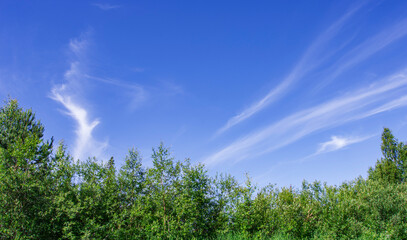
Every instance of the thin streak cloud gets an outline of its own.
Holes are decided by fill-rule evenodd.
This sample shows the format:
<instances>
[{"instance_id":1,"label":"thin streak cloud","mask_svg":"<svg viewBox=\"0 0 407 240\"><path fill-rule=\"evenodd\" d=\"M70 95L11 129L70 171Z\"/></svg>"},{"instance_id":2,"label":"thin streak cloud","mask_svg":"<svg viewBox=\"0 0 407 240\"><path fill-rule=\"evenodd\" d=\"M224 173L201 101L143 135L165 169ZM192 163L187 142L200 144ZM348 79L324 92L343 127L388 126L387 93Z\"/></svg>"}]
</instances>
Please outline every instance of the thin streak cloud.
<instances>
[{"instance_id":1,"label":"thin streak cloud","mask_svg":"<svg viewBox=\"0 0 407 240\"><path fill-rule=\"evenodd\" d=\"M146 101L149 97L149 92L142 86L138 84L134 83L131 84L113 79L97 77L88 75L89 74L85 74L84 77L88 79L96 81L114 86L119 87L130 99L129 103L128 104L132 110L133 110L138 107Z\"/></svg>"},{"instance_id":2,"label":"thin streak cloud","mask_svg":"<svg viewBox=\"0 0 407 240\"><path fill-rule=\"evenodd\" d=\"M329 41L335 37L345 24L364 4L362 1L361 3L348 10L344 15L335 22L325 31L320 35L316 39L307 49L299 61L284 80L274 88L265 96L238 114L229 119L225 125L216 132L215 137L221 134L237 124L249 118L269 105L283 95L292 85L294 83L303 77L310 71L317 67L321 63L319 59L323 59L324 57L319 56L321 52Z\"/></svg>"},{"instance_id":3,"label":"thin streak cloud","mask_svg":"<svg viewBox=\"0 0 407 240\"><path fill-rule=\"evenodd\" d=\"M359 120L386 111L405 106L407 105L407 100L404 96L394 101L394 91L407 87L407 77L404 70L403 72L391 76L371 86L334 99L318 106L301 111L291 115L258 131L237 140L231 144L206 158L203 162L209 166L218 164L233 159L234 162L241 160L243 156L258 156L278 149L294 142L316 131L341 125L349 122Z\"/></svg>"},{"instance_id":4,"label":"thin streak cloud","mask_svg":"<svg viewBox=\"0 0 407 240\"><path fill-rule=\"evenodd\" d=\"M333 70L331 75L327 79L317 86L317 90L321 89L344 72L350 68L367 59L373 55L380 51L389 45L406 36L407 34L407 19L398 22L397 23L365 41L351 50L338 60L336 64L334 64L335 69Z\"/></svg>"}]
</instances>

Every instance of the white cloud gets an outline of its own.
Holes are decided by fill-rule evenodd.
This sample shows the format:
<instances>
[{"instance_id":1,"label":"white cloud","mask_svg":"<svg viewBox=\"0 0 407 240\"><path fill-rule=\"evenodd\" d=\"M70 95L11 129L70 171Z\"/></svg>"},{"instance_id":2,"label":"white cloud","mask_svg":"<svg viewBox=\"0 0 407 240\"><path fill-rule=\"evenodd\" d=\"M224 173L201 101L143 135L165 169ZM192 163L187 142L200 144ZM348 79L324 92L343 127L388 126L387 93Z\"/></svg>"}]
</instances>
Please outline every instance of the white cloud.
<instances>
[{"instance_id":1,"label":"white cloud","mask_svg":"<svg viewBox=\"0 0 407 240\"><path fill-rule=\"evenodd\" d=\"M309 72L317 67L325 57L321 57L320 54L328 42L336 36L348 19L349 20L365 3L360 3L359 5L355 6L349 10L326 30L316 38L316 39L307 49L300 60L283 81L273 89L268 92L268 94L238 114L229 119L225 125L216 132L215 136L221 134L237 124L249 118L253 115L260 111L280 97L290 88L292 84L302 78Z\"/></svg>"},{"instance_id":2,"label":"white cloud","mask_svg":"<svg viewBox=\"0 0 407 240\"><path fill-rule=\"evenodd\" d=\"M372 136L366 137L344 137L332 136L330 141L325 142L320 144L320 146L314 155L318 155L324 153L335 151L343 148L349 145L364 141L371 137Z\"/></svg>"},{"instance_id":3,"label":"white cloud","mask_svg":"<svg viewBox=\"0 0 407 240\"><path fill-rule=\"evenodd\" d=\"M340 75L348 69L365 60L386 47L391 44L398 40L407 35L407 18L387 28L383 31L372 37L357 46L353 49L348 52L335 63L332 73L326 80L321 82L321 84L316 88L319 89L323 87Z\"/></svg>"},{"instance_id":4,"label":"white cloud","mask_svg":"<svg viewBox=\"0 0 407 240\"><path fill-rule=\"evenodd\" d=\"M94 129L100 122L98 119L91 121L88 116L88 111L72 100L72 96L64 92L66 88L65 84L58 87L54 87L52 90L52 94L51 98L56 101L60 103L65 107L67 111L66 113L74 119L77 125L75 130L76 136L75 145L73 151L73 155L75 159L79 159L84 160L88 157L94 156L99 157L104 157L104 152L108 145L107 141L103 142L98 141L93 137L92 133Z\"/></svg>"},{"instance_id":5,"label":"white cloud","mask_svg":"<svg viewBox=\"0 0 407 240\"><path fill-rule=\"evenodd\" d=\"M84 82L86 79L86 74L83 73L83 65L80 59L84 57L87 49L88 40L83 35L78 39L72 39L69 44L69 51L74 54L75 58L70 64L70 68L64 73L64 84L54 86L51 91L51 98L63 105L66 111L65 113L71 117L76 123L76 127L75 132L76 136L75 143L73 150L73 158L84 160L88 157L106 158L104 153L108 145L107 141L99 141L94 138L93 133L94 129L100 122L98 119L90 120L88 110L83 105L82 101L80 101L83 90Z\"/></svg>"},{"instance_id":6,"label":"white cloud","mask_svg":"<svg viewBox=\"0 0 407 240\"><path fill-rule=\"evenodd\" d=\"M314 107L300 111L289 116L260 130L245 136L239 139L203 160L206 165L214 165L228 160L237 161L241 160L245 156L258 156L285 146L294 142L314 132L325 129L345 124L349 122L359 120L386 111L405 106L407 105L407 98L403 96L395 101L394 98L396 92L406 88L407 84L407 78L405 71L378 82L371 86L334 99Z\"/></svg>"},{"instance_id":7,"label":"white cloud","mask_svg":"<svg viewBox=\"0 0 407 240\"><path fill-rule=\"evenodd\" d=\"M118 5L113 5L106 3L93 3L95 4L91 4L97 7L102 10L106 11L119 8L122 6Z\"/></svg>"},{"instance_id":8,"label":"white cloud","mask_svg":"<svg viewBox=\"0 0 407 240\"><path fill-rule=\"evenodd\" d=\"M87 33L84 33L78 38L71 39L69 43L69 49L75 56L75 57L79 58L85 55L88 47L89 41L88 43L89 32L85 32Z\"/></svg>"},{"instance_id":9,"label":"white cloud","mask_svg":"<svg viewBox=\"0 0 407 240\"><path fill-rule=\"evenodd\" d=\"M391 110L398 107L407 105L407 96L403 96L399 98L387 103L380 106L369 111L365 113L360 116L356 116L359 118L363 118Z\"/></svg>"}]
</instances>

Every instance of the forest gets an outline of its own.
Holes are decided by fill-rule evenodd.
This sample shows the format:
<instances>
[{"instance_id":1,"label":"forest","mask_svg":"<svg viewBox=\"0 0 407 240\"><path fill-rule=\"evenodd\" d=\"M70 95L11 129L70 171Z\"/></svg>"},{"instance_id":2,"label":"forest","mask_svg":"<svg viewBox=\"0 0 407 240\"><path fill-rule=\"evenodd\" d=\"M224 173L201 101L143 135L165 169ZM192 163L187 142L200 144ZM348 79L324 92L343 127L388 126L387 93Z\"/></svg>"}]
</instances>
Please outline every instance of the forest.
<instances>
[{"instance_id":1,"label":"forest","mask_svg":"<svg viewBox=\"0 0 407 240\"><path fill-rule=\"evenodd\" d=\"M74 160L63 143L56 144L52 139L44 139L44 126L35 116L32 110L21 108L16 100L8 99L0 109L0 239L407 239L407 146L395 138L388 128L383 129L381 148L383 156L368 170L368 178L359 177L336 186L331 186L318 181L311 183L304 181L301 188L279 188L272 184L259 189L248 176L245 183L241 184L232 176L220 173L211 178L203 164L192 164L188 159L179 162L171 155L170 150L163 143L153 149L151 157L153 161L153 167L144 167L140 156L136 149L130 149L121 168L116 168L114 158L103 160L93 158Z\"/></svg>"}]
</instances>

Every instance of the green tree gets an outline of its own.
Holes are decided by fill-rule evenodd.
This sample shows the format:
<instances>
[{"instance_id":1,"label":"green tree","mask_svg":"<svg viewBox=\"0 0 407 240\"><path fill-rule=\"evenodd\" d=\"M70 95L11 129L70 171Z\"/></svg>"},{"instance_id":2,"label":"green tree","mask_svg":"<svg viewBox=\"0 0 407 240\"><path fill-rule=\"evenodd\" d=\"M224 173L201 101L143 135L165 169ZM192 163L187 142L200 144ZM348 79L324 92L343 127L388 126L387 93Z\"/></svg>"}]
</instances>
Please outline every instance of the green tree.
<instances>
[{"instance_id":1,"label":"green tree","mask_svg":"<svg viewBox=\"0 0 407 240\"><path fill-rule=\"evenodd\" d=\"M381 181L389 183L398 183L405 182L407 175L407 147L404 143L400 142L396 139L388 128L384 128L382 135L382 141L381 148L383 156L380 160L377 161L375 168L369 168L369 178L375 180Z\"/></svg>"},{"instance_id":2,"label":"green tree","mask_svg":"<svg viewBox=\"0 0 407 240\"><path fill-rule=\"evenodd\" d=\"M73 158L67 153L65 145L61 142L53 158L53 161L51 175L53 181L51 189L52 195L50 209L50 213L52 216L51 220L48 224L52 227L53 235L59 238L71 238L74 236L78 235L80 225L76 223L78 211L78 193L79 191L78 186L75 182L75 177L77 174L77 168L73 161Z\"/></svg>"},{"instance_id":3,"label":"green tree","mask_svg":"<svg viewBox=\"0 0 407 240\"><path fill-rule=\"evenodd\" d=\"M169 149L164 147L162 142L157 148L153 150L152 158L153 162L153 168L148 169L146 176L146 189L149 189L147 194L148 200L142 203L147 207L149 212L148 216L150 223L147 230L148 233L161 238L168 238L171 234L175 227L176 221L173 210L174 198L176 195L176 186L178 184L181 170L181 166L180 162L174 163L174 159L171 155Z\"/></svg>"},{"instance_id":4,"label":"green tree","mask_svg":"<svg viewBox=\"0 0 407 240\"><path fill-rule=\"evenodd\" d=\"M40 122L35 120L35 116L31 110L24 110L20 108L16 100L9 100L0 110L0 218L0 238L20 238L31 239L40 238L44 239L53 238L50 234L50 227L47 223L48 218L47 211L49 204L49 198L50 194L49 189L51 182L50 174L52 146L53 140L47 141L43 140L44 132L44 127Z\"/></svg>"},{"instance_id":5,"label":"green tree","mask_svg":"<svg viewBox=\"0 0 407 240\"><path fill-rule=\"evenodd\" d=\"M180 237L187 239L190 239L194 237L208 237L213 236L214 232L215 223L217 219L217 210L210 178L207 175L203 165L192 166L187 158L181 165L182 169L181 178L176 186L176 194L174 200L174 212L176 220L176 232L178 232Z\"/></svg>"},{"instance_id":6,"label":"green tree","mask_svg":"<svg viewBox=\"0 0 407 240\"><path fill-rule=\"evenodd\" d=\"M133 208L137 210L138 206L141 201L141 195L144 191L145 183L145 171L142 166L142 160L139 153L136 149L130 149L125 159L125 164L121 168L119 172L118 178L120 202L120 213L116 215L117 228L116 233L116 238L136 238L141 235L140 226L142 221L142 217L138 211L132 211Z\"/></svg>"}]
</instances>

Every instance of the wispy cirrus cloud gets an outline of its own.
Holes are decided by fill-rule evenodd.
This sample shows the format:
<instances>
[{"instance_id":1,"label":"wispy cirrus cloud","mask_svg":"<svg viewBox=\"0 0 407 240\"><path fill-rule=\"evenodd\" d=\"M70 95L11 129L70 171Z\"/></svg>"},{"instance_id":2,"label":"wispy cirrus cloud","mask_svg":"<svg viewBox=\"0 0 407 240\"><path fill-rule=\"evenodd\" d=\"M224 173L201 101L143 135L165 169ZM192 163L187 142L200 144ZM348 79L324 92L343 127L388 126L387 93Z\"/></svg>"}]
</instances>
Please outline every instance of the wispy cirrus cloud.
<instances>
[{"instance_id":1,"label":"wispy cirrus cloud","mask_svg":"<svg viewBox=\"0 0 407 240\"><path fill-rule=\"evenodd\" d=\"M297 64L290 73L278 86L273 89L265 96L237 115L228 120L226 124L216 132L215 136L219 135L235 125L249 118L269 105L287 92L292 85L310 72L316 69L326 60L330 58L330 53L323 53L327 44L334 38L345 24L363 5L363 2L350 10L332 25L311 44L306 51ZM374 55L407 35L407 18L397 22L375 35L370 37L365 41L343 54L331 67L330 74L324 78L325 80L316 85L315 90L320 90L346 71L360 63L368 59Z\"/></svg>"},{"instance_id":2,"label":"wispy cirrus cloud","mask_svg":"<svg viewBox=\"0 0 407 240\"><path fill-rule=\"evenodd\" d=\"M89 46L89 42L88 37L89 39L90 32L88 31L89 32L82 33L80 37L78 38L74 38L69 41L69 50L70 50L72 54L74 54L77 59L82 58L86 55L88 46Z\"/></svg>"},{"instance_id":3,"label":"wispy cirrus cloud","mask_svg":"<svg viewBox=\"0 0 407 240\"><path fill-rule=\"evenodd\" d=\"M222 162L230 160L235 162L240 160L247 156L258 156L278 149L294 142L310 134L320 130L342 125L349 122L358 120L400 107L407 106L407 96L403 94L407 89L407 80L406 69L370 86L336 98L314 107L297 112L256 132L247 135L239 139L227 146L211 155L202 161L207 165L215 165Z\"/></svg>"},{"instance_id":4,"label":"wispy cirrus cloud","mask_svg":"<svg viewBox=\"0 0 407 240\"><path fill-rule=\"evenodd\" d=\"M226 131L237 124L249 118L266 107L286 93L292 85L312 70L319 66L321 63L321 59L327 58L328 56L321 55L322 50L324 50L327 44L335 37L345 24L366 2L361 2L350 9L341 17L336 21L314 40L314 41L308 48L295 66L283 80L283 81L274 88L269 91L266 95L238 114L229 119L225 125L216 132L215 136L219 135Z\"/></svg>"},{"instance_id":5,"label":"wispy cirrus cloud","mask_svg":"<svg viewBox=\"0 0 407 240\"><path fill-rule=\"evenodd\" d=\"M322 88L328 84L333 80L350 68L362 62L385 48L391 44L404 37L407 35L407 18L400 21L387 28L381 32L371 37L346 53L333 65L332 70L330 75L316 87L317 90Z\"/></svg>"},{"instance_id":6,"label":"wispy cirrus cloud","mask_svg":"<svg viewBox=\"0 0 407 240\"><path fill-rule=\"evenodd\" d=\"M65 93L66 85L61 85L61 86L53 88L51 98L56 101L60 103L64 106L66 110L66 114L73 118L76 123L76 127L75 132L76 136L75 145L73 151L73 155L75 159L80 159L84 160L88 157L93 156L100 157L98 158L104 157L104 152L108 146L108 142L106 141L101 142L96 140L93 135L93 130L100 122L98 119L94 120L90 120L88 115L88 111L78 103L74 102L71 95Z\"/></svg>"},{"instance_id":7,"label":"wispy cirrus cloud","mask_svg":"<svg viewBox=\"0 0 407 240\"><path fill-rule=\"evenodd\" d=\"M381 113L389 111L400 106L403 106L407 105L407 96L401 96L401 97L382 105L372 109L369 111L365 112L360 115L356 116L355 117L359 119L367 117Z\"/></svg>"},{"instance_id":8,"label":"wispy cirrus cloud","mask_svg":"<svg viewBox=\"0 0 407 240\"><path fill-rule=\"evenodd\" d=\"M106 11L116 9L122 7L119 5L113 5L106 3L93 3L92 5L97 7L102 10Z\"/></svg>"},{"instance_id":9,"label":"wispy cirrus cloud","mask_svg":"<svg viewBox=\"0 0 407 240\"><path fill-rule=\"evenodd\" d=\"M159 84L156 86L143 86L139 84L135 83L130 83L111 78L105 78L93 76L87 74L83 74L83 77L92 81L110 85L110 87L116 87L120 89L121 94L123 94L129 99L127 103L131 111L139 107L148 102L151 102L163 97L166 99L179 95L184 95L185 91L183 87L171 81L159 81Z\"/></svg>"},{"instance_id":10,"label":"wispy cirrus cloud","mask_svg":"<svg viewBox=\"0 0 407 240\"><path fill-rule=\"evenodd\" d=\"M88 79L102 83L112 86L120 88L121 91L130 99L128 102L129 107L133 110L143 104L149 97L150 93L142 86L138 84L134 83L130 84L125 82L114 79L108 78L104 78L93 76L86 74L82 75L87 79Z\"/></svg>"},{"instance_id":11,"label":"wispy cirrus cloud","mask_svg":"<svg viewBox=\"0 0 407 240\"><path fill-rule=\"evenodd\" d=\"M64 73L64 84L56 85L52 88L50 97L64 106L66 114L74 120L76 124L75 132L76 136L75 143L73 150L73 157L76 159L80 159L84 160L88 157L93 156L100 158L106 157L104 153L108 146L108 142L96 140L93 134L94 128L101 122L97 119L91 120L89 116L89 111L85 108L80 96L83 91L83 85L86 78L85 74L83 72L84 67L82 62L87 50L88 44L88 34L84 34L79 38L70 40L69 45L69 50L73 55L73 59L70 64L70 68Z\"/></svg>"},{"instance_id":12,"label":"wispy cirrus cloud","mask_svg":"<svg viewBox=\"0 0 407 240\"><path fill-rule=\"evenodd\" d=\"M333 136L332 135L331 140L321 143L318 149L313 156L318 155L324 153L335 151L339 150L349 145L361 142L366 140L372 137L373 136L361 137L347 137Z\"/></svg>"}]
</instances>

